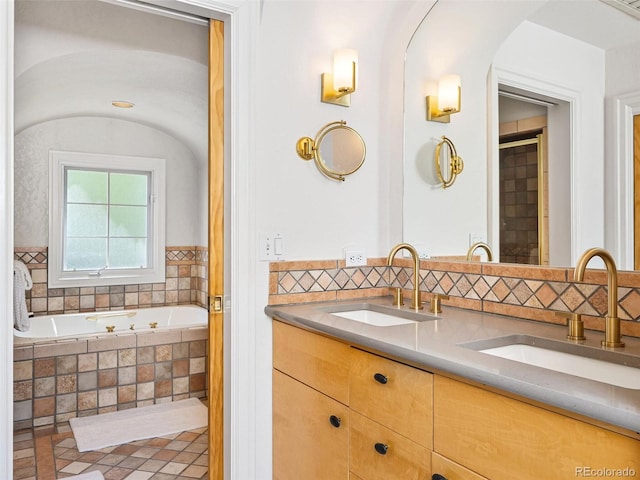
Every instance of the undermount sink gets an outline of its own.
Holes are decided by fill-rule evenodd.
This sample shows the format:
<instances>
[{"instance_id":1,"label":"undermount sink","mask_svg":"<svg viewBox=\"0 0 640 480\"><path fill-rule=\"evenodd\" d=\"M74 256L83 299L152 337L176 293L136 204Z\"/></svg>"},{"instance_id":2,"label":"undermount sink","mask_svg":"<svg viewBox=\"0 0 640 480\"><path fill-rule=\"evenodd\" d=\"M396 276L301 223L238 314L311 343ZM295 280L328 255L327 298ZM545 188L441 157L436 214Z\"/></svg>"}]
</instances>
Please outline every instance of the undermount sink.
<instances>
[{"instance_id":1,"label":"undermount sink","mask_svg":"<svg viewBox=\"0 0 640 480\"><path fill-rule=\"evenodd\" d=\"M398 309L394 307L375 304L363 303L361 304L353 304L333 307L323 310L332 315L374 326L383 327L411 324L427 320L435 320L437 317L428 313L418 313L410 311Z\"/></svg>"},{"instance_id":2,"label":"undermount sink","mask_svg":"<svg viewBox=\"0 0 640 480\"><path fill-rule=\"evenodd\" d=\"M462 346L487 354L526 364L630 389L640 389L640 359L623 353L610 351L526 335L514 335L464 344Z\"/></svg>"}]
</instances>

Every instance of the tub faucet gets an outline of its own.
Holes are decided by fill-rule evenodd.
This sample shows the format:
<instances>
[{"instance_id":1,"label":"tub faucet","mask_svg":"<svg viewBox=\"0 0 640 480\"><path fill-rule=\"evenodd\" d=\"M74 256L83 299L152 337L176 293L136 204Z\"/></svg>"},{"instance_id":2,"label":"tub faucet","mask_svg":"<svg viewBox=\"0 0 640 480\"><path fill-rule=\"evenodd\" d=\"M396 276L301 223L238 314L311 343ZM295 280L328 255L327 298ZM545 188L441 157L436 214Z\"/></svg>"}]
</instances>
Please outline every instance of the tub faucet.
<instances>
[{"instance_id":1,"label":"tub faucet","mask_svg":"<svg viewBox=\"0 0 640 480\"><path fill-rule=\"evenodd\" d=\"M420 296L419 283L420 285L419 267L420 269L419 260L419 256L417 250L411 245L407 243L401 243L393 247L388 256L387 261L387 266L391 266L394 258L398 251L404 249L410 252L414 263L413 288L412 309L419 310L423 308Z\"/></svg>"},{"instance_id":2,"label":"tub faucet","mask_svg":"<svg viewBox=\"0 0 640 480\"><path fill-rule=\"evenodd\" d=\"M472 261L473 257L473 253L479 248L484 249L487 254L487 258L490 263L493 259L492 251L488 244L484 242L477 242L470 246L467 252L466 261Z\"/></svg>"},{"instance_id":3,"label":"tub faucet","mask_svg":"<svg viewBox=\"0 0 640 480\"><path fill-rule=\"evenodd\" d=\"M575 267L574 274L574 281L579 282L583 281L585 270L588 263L594 256L600 257L604 262L607 270L608 290L608 311L605 320L605 338L601 343L603 347L608 348L625 347L620 337L620 321L617 315L618 300L617 283L617 270L614 259L609 252L601 248L592 248L585 251L579 259Z\"/></svg>"}]
</instances>

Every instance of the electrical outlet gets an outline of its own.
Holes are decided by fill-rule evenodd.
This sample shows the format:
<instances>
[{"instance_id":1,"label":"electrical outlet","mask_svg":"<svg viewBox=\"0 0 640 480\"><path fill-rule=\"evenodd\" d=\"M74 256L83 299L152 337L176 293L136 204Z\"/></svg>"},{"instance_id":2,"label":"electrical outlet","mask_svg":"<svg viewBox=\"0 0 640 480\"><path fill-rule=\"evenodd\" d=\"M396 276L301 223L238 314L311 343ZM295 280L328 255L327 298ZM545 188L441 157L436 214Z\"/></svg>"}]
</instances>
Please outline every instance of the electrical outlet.
<instances>
[{"instance_id":1,"label":"electrical outlet","mask_svg":"<svg viewBox=\"0 0 640 480\"><path fill-rule=\"evenodd\" d=\"M367 259L364 251L358 250L345 250L345 262L347 267L352 266L359 266L366 265Z\"/></svg>"}]
</instances>

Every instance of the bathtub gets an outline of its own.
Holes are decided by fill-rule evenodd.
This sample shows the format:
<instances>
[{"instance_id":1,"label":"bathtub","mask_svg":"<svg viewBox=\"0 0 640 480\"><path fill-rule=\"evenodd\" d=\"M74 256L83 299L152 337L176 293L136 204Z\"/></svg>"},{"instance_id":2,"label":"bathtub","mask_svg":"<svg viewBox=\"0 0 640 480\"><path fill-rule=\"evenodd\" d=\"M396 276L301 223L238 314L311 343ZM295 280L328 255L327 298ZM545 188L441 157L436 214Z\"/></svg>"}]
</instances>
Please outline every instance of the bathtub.
<instances>
[{"instance_id":1,"label":"bathtub","mask_svg":"<svg viewBox=\"0 0 640 480\"><path fill-rule=\"evenodd\" d=\"M208 313L206 309L193 305L179 305L126 310L95 312L41 316L31 318L31 327L29 331L21 332L14 329L14 336L22 339L35 341L47 338L65 338L83 336L107 335L111 333L136 331L150 331L154 329L188 328L205 326L208 322Z\"/></svg>"}]
</instances>

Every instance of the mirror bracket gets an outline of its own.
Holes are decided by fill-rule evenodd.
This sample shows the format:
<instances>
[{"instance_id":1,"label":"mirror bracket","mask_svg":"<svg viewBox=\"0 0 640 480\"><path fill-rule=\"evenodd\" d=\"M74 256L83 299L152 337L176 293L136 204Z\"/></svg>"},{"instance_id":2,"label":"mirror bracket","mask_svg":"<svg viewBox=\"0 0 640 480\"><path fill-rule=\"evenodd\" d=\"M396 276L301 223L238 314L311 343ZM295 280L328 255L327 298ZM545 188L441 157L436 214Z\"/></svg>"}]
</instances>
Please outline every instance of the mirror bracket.
<instances>
[{"instance_id":1,"label":"mirror bracket","mask_svg":"<svg viewBox=\"0 0 640 480\"><path fill-rule=\"evenodd\" d=\"M438 179L444 189L445 189L453 185L457 176L463 171L464 165L463 159L457 153L453 142L445 136L442 136L442 141L437 144L435 152L435 166ZM449 174L447 180L444 177L440 160L442 145L447 145L448 156L448 166Z\"/></svg>"}]
</instances>

